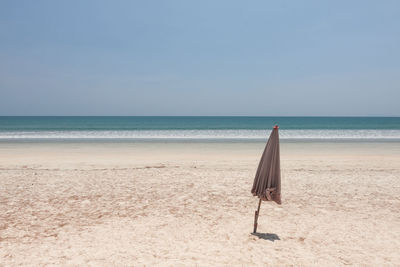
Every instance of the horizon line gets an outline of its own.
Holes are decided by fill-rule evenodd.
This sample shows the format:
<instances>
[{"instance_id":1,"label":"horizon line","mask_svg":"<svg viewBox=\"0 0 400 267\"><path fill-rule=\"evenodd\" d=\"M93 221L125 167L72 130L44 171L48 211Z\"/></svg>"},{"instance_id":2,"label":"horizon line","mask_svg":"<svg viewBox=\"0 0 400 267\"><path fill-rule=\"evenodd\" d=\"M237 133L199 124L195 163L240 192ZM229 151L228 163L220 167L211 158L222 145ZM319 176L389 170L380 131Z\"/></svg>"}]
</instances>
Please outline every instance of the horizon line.
<instances>
[{"instance_id":1,"label":"horizon line","mask_svg":"<svg viewBox=\"0 0 400 267\"><path fill-rule=\"evenodd\" d=\"M374 118L372 117L381 118L400 118L400 115L342 115L325 115L321 116L307 115L0 115L0 117L299 117L322 118L334 117L341 118Z\"/></svg>"}]
</instances>

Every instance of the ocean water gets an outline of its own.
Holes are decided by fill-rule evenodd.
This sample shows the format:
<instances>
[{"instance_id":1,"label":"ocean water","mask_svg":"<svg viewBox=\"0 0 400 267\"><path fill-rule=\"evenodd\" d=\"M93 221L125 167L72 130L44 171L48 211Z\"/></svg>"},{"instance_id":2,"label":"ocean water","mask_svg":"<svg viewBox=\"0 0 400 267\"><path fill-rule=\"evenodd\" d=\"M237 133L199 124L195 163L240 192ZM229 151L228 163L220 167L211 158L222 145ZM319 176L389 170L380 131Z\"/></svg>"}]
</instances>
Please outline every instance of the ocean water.
<instances>
[{"instance_id":1,"label":"ocean water","mask_svg":"<svg viewBox=\"0 0 400 267\"><path fill-rule=\"evenodd\" d=\"M121 117L102 116L94 117L55 117L33 116L25 117L3 116L0 119L0 141L4 142L11 141L30 141L101 140L121 140L144 141L160 140L165 141L200 141L204 140L227 141L265 141L274 125L278 124L280 128L280 138L284 141L309 140L307 141L322 140L385 141L400 141L400 117Z\"/></svg>"}]
</instances>

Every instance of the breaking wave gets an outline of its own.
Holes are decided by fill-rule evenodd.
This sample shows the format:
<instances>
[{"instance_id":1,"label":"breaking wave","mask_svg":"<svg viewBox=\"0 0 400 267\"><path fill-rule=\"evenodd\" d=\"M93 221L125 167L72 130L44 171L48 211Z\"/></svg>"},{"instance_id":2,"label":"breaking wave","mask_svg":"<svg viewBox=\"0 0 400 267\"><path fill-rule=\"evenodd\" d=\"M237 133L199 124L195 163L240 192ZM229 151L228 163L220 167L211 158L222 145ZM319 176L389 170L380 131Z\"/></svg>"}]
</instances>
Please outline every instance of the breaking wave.
<instances>
[{"instance_id":1,"label":"breaking wave","mask_svg":"<svg viewBox=\"0 0 400 267\"><path fill-rule=\"evenodd\" d=\"M168 140L176 140L174 141L184 140L255 140L254 141L267 139L271 130L245 130L241 129L239 130L127 130L81 131L8 131L0 132L0 140L37 140L41 139L48 140L99 140L103 139L108 140ZM280 138L283 140L393 140L400 141L400 130L314 130L280 130Z\"/></svg>"}]
</instances>

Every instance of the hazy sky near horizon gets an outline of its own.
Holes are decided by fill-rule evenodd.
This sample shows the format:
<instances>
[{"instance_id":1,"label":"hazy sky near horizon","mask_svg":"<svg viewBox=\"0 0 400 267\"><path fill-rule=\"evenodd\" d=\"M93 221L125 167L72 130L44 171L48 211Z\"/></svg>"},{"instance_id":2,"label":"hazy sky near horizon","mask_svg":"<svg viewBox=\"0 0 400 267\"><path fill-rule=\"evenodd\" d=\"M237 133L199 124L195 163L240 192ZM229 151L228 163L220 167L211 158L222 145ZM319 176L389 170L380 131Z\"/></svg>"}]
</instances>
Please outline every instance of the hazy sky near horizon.
<instances>
[{"instance_id":1,"label":"hazy sky near horizon","mask_svg":"<svg viewBox=\"0 0 400 267\"><path fill-rule=\"evenodd\" d=\"M0 115L190 115L351 116L400 116L400 1L155 1L24 1L2 0L0 4Z\"/></svg>"}]
</instances>

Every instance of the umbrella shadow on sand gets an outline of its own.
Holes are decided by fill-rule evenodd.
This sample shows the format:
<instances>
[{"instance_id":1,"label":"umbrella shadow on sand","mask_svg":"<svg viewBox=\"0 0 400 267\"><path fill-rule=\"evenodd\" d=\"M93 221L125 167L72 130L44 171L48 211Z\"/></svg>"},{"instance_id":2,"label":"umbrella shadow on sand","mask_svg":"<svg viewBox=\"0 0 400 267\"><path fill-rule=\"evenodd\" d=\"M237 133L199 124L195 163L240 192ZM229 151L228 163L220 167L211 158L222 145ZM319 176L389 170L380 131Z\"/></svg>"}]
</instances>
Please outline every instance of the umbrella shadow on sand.
<instances>
[{"instance_id":1,"label":"umbrella shadow on sand","mask_svg":"<svg viewBox=\"0 0 400 267\"><path fill-rule=\"evenodd\" d=\"M256 236L260 239L268 240L272 242L274 242L276 240L280 240L279 236L275 234L271 233L250 233L255 236Z\"/></svg>"}]
</instances>

